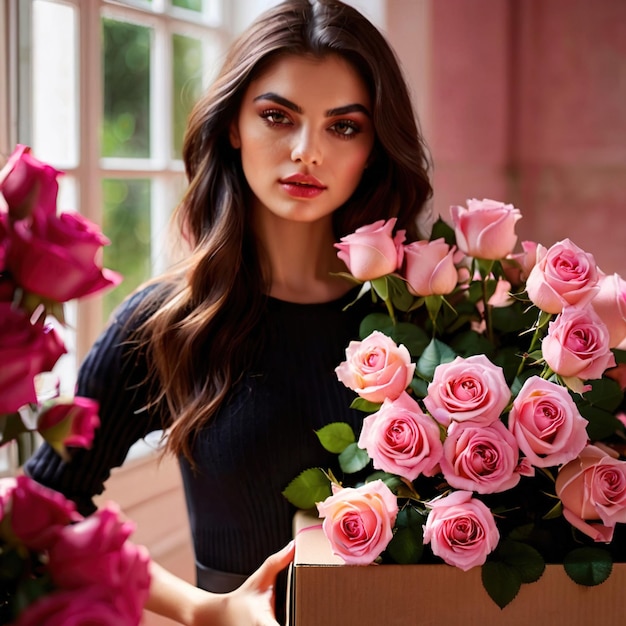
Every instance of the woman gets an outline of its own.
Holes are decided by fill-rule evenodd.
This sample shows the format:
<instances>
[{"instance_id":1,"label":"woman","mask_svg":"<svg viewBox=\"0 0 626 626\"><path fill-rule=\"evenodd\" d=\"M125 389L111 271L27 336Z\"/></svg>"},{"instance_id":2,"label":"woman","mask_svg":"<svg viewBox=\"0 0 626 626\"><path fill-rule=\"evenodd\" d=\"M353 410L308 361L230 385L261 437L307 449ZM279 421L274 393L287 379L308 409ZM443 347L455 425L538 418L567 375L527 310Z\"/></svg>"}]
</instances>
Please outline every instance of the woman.
<instances>
[{"instance_id":1,"label":"woman","mask_svg":"<svg viewBox=\"0 0 626 626\"><path fill-rule=\"evenodd\" d=\"M430 195L426 155L403 76L393 52L377 29L354 9L335 0L288 0L265 13L235 42L215 83L193 109L182 150L189 186L176 214L191 252L183 262L136 293L123 304L80 368L77 394L98 398L102 424L90 451L78 451L67 465L44 447L26 468L34 478L74 499L86 514L112 467L122 463L130 445L151 431L167 426L167 450L179 456L201 588L219 592L233 590L273 552L290 540L293 510L280 492L305 467L331 464L312 432L331 420L346 420L359 429L359 415L349 409L349 391L336 380L334 371L365 312L362 303L342 311L355 297L350 284L335 274L346 269L337 258L333 243L359 226L394 217L409 239L418 238L417 221Z\"/></svg>"}]
</instances>

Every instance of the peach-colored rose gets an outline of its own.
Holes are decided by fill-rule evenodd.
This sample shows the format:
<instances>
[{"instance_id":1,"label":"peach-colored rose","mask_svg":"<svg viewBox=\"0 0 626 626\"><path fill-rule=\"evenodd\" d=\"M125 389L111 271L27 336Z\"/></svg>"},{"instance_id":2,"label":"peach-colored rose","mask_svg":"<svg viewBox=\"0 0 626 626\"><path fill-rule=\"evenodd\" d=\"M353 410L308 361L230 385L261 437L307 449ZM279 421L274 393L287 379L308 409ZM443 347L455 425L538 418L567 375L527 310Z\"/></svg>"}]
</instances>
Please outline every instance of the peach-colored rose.
<instances>
[{"instance_id":1,"label":"peach-colored rose","mask_svg":"<svg viewBox=\"0 0 626 626\"><path fill-rule=\"evenodd\" d=\"M626 281L621 278L617 273L612 275L605 275L600 278L599 285L599 291L592 301L592 306L600 318L606 325L609 331L609 344L611 348L616 347L622 343L626 338Z\"/></svg>"},{"instance_id":2,"label":"peach-colored rose","mask_svg":"<svg viewBox=\"0 0 626 626\"><path fill-rule=\"evenodd\" d=\"M586 428L588 422L580 414L567 388L533 375L525 382L515 400L509 414L508 427L515 437L520 448L534 467L550 467L569 462L577 456L587 444L588 439Z\"/></svg>"},{"instance_id":3,"label":"peach-colored rose","mask_svg":"<svg viewBox=\"0 0 626 626\"><path fill-rule=\"evenodd\" d=\"M61 399L55 400L48 404L40 416L37 426L38 431L46 441L59 443L67 447L75 447L90 448L93 440L95 430L100 424L98 413L99 406L97 401L87 398L77 396L68 401Z\"/></svg>"},{"instance_id":4,"label":"peach-colored rose","mask_svg":"<svg viewBox=\"0 0 626 626\"><path fill-rule=\"evenodd\" d=\"M584 380L601 378L606 369L615 366L615 358L609 347L609 333L605 325L590 306L582 308L574 307L565 307L561 313L548 325L548 333L542 342L542 353L546 362L554 372L566 378L575 377Z\"/></svg>"},{"instance_id":5,"label":"peach-colored rose","mask_svg":"<svg viewBox=\"0 0 626 626\"><path fill-rule=\"evenodd\" d=\"M517 236L515 230L516 223L521 217L520 211L512 205L488 199L479 200L470 198L467 202L467 208L459 206L451 206L450 209L458 248L473 258L496 260L502 259L512 252L517 242Z\"/></svg>"},{"instance_id":6,"label":"peach-colored rose","mask_svg":"<svg viewBox=\"0 0 626 626\"><path fill-rule=\"evenodd\" d=\"M386 221L381 220L359 228L353 233L342 238L335 246L339 250L338 256L345 264L354 277L363 281L372 280L393 273L402 265L403 255L403 243L405 239L405 230L399 230L394 237L393 231L397 218L392 218Z\"/></svg>"},{"instance_id":7,"label":"peach-colored rose","mask_svg":"<svg viewBox=\"0 0 626 626\"><path fill-rule=\"evenodd\" d=\"M14 224L9 235L10 239L6 260L7 267L18 284L28 291L58 302L63 302L88 295L121 283L121 276L117 273L101 267L98 258L101 248L109 242L97 226L78 214L64 213L59 215L36 213L31 220L21 220Z\"/></svg>"},{"instance_id":8,"label":"peach-colored rose","mask_svg":"<svg viewBox=\"0 0 626 626\"><path fill-rule=\"evenodd\" d=\"M115 605L121 614L125 616L129 624L139 623L148 592L150 580L148 569L150 559L145 547L136 545L127 539L134 530L133 522L122 520L118 506L108 502L105 507L77 523L63 528L49 549L48 569L54 582L59 588L76 589L91 585L99 585L111 590Z\"/></svg>"},{"instance_id":9,"label":"peach-colored rose","mask_svg":"<svg viewBox=\"0 0 626 626\"><path fill-rule=\"evenodd\" d=\"M446 244L444 238L431 241L417 241L404 246L405 265L403 274L407 282L409 291L417 296L444 295L451 293L457 285L458 273L454 263L455 247Z\"/></svg>"},{"instance_id":10,"label":"peach-colored rose","mask_svg":"<svg viewBox=\"0 0 626 626\"><path fill-rule=\"evenodd\" d=\"M396 474L409 480L413 480L421 474L432 476L442 456L442 446L439 426L432 418L424 413L416 402L405 391L396 400L386 399L379 411L368 416L364 420L358 444L360 448L365 449L372 460L374 468Z\"/></svg>"},{"instance_id":11,"label":"peach-colored rose","mask_svg":"<svg viewBox=\"0 0 626 626\"><path fill-rule=\"evenodd\" d=\"M471 422L481 425L487 425L497 420L510 400L510 390L506 382L502 368L495 365L484 355L476 355L465 358L458 356L452 362L439 365L435 370L433 380L428 386L428 391L424 404L433 417L446 427L451 421L462 422Z\"/></svg>"},{"instance_id":12,"label":"peach-colored rose","mask_svg":"<svg viewBox=\"0 0 626 626\"><path fill-rule=\"evenodd\" d=\"M51 370L60 357L66 350L59 336L51 325L32 324L25 313L15 308L8 302L0 302L0 364L0 415L14 412L24 405L37 402L34 380L35 375L41 372Z\"/></svg>"},{"instance_id":13,"label":"peach-colored rose","mask_svg":"<svg viewBox=\"0 0 626 626\"><path fill-rule=\"evenodd\" d=\"M32 156L31 149L24 145L18 144L6 164L0 172L0 191L4 197L8 207L9 215L13 221L31 216L35 210L53 214L56 210L56 201L58 190L57 176L62 173L53 167L38 160Z\"/></svg>"},{"instance_id":14,"label":"peach-colored rose","mask_svg":"<svg viewBox=\"0 0 626 626\"><path fill-rule=\"evenodd\" d=\"M484 503L473 497L470 491L458 491L432 501L428 505L431 509L424 527L424 544L430 543L432 552L448 564L466 571L474 567L484 564L488 555L497 547L500 536L492 513Z\"/></svg>"},{"instance_id":15,"label":"peach-colored rose","mask_svg":"<svg viewBox=\"0 0 626 626\"><path fill-rule=\"evenodd\" d=\"M25 476L18 476L16 485L12 495L11 523L14 533L28 548L36 550L47 549L54 541L62 530L68 523L81 519L80 515L76 512L74 503L68 500L61 494L45 487Z\"/></svg>"},{"instance_id":16,"label":"peach-colored rose","mask_svg":"<svg viewBox=\"0 0 626 626\"><path fill-rule=\"evenodd\" d=\"M392 537L392 530L398 511L397 499L389 488L379 479L355 488L333 488L334 493L323 502L317 504L320 517L324 517L323 530L330 543L333 553L341 557L346 563L356 565L367 565L373 562L386 548Z\"/></svg>"},{"instance_id":17,"label":"peach-colored rose","mask_svg":"<svg viewBox=\"0 0 626 626\"><path fill-rule=\"evenodd\" d=\"M563 505L563 513L568 522L597 542L610 542L613 536L615 524L626 522L626 462L616 459L598 446L587 445L578 457L561 468L556 478L556 493Z\"/></svg>"},{"instance_id":18,"label":"peach-colored rose","mask_svg":"<svg viewBox=\"0 0 626 626\"><path fill-rule=\"evenodd\" d=\"M565 239L552 245L549 249L539 245L537 251L537 262L530 273L526 285L527 292L530 299L539 309L552 314L560 313L564 306L584 306L592 300L598 291L597 286L599 275L595 260L592 254L586 252L569 240Z\"/></svg>"},{"instance_id":19,"label":"peach-colored rose","mask_svg":"<svg viewBox=\"0 0 626 626\"><path fill-rule=\"evenodd\" d=\"M381 403L387 398L394 400L407 388L411 381L415 368L415 364L411 362L410 354L404 345L398 345L388 336L378 331L374 331L362 341L351 341L346 350L346 359L335 370L338 378L343 384L357 393L360 397L375 403Z\"/></svg>"},{"instance_id":20,"label":"peach-colored rose","mask_svg":"<svg viewBox=\"0 0 626 626\"><path fill-rule=\"evenodd\" d=\"M501 492L513 488L520 481L520 474L517 470L520 456L518 446L514 438L501 421L497 420L486 426L476 425L470 422L460 424L452 422L443 445L443 456L441 460L441 470L447 482L454 488L485 494Z\"/></svg>"}]
</instances>

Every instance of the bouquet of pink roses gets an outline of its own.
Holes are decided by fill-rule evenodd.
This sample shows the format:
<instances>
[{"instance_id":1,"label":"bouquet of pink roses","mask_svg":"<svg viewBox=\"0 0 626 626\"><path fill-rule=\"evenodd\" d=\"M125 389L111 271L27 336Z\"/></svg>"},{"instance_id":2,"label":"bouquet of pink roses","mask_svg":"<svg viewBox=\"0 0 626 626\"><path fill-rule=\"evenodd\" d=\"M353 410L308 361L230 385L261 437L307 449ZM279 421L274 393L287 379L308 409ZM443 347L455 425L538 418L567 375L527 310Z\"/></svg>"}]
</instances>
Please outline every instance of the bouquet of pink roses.
<instances>
[{"instance_id":1,"label":"bouquet of pink roses","mask_svg":"<svg viewBox=\"0 0 626 626\"><path fill-rule=\"evenodd\" d=\"M580 585L597 585L609 577L613 561L626 561L626 423L624 394L626 374L626 282L618 274L606 275L598 268L592 256L567 239L548 247L526 241L517 253L515 225L522 215L514 206L490 200L469 200L466 207L451 207L452 226L438 219L429 240L405 244L404 231L394 233L395 219L364 226L335 244L349 271L345 276L362 285L360 295L385 305L362 321L359 340L346 347L346 359L335 368L338 379L357 394L351 407L366 413L358 438L347 423L333 422L316 432L323 447L338 455L339 478L328 468L308 468L288 485L283 494L299 508L317 508L333 551L349 564L442 562L466 570L481 565L484 588L501 608L513 600L522 584L539 580L547 562L563 564L569 576Z\"/></svg>"},{"instance_id":2,"label":"bouquet of pink roses","mask_svg":"<svg viewBox=\"0 0 626 626\"><path fill-rule=\"evenodd\" d=\"M65 458L73 447L89 447L99 423L97 403L88 398L60 396L58 379L51 371L66 349L56 327L64 324L63 303L118 285L121 276L100 266L98 256L108 241L96 226L78 214L57 211L58 171L33 157L29 148L19 144L0 174L0 446L28 433L37 433ZM127 541L134 525L122 520L116 507L111 504L86 519L79 515L71 501L24 476L0 479L0 622L28 626L93 623L128 626L139 624L149 587L148 556L145 549Z\"/></svg>"}]
</instances>

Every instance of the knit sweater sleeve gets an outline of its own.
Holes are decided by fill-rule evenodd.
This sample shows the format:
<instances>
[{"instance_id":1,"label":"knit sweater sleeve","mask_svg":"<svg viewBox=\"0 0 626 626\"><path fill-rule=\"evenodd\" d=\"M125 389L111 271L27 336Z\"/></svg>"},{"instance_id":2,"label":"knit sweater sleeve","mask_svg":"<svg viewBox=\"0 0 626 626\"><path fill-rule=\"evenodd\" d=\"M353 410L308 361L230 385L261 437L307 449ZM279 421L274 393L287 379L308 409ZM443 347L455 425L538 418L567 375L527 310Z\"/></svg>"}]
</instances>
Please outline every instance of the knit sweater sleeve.
<instances>
[{"instance_id":1,"label":"knit sweater sleeve","mask_svg":"<svg viewBox=\"0 0 626 626\"><path fill-rule=\"evenodd\" d=\"M133 328L129 321L133 312L146 293L140 292L122 305L95 343L80 367L75 395L92 398L98 401L100 422L91 449L73 449L69 463L64 461L45 442L24 466L25 473L42 484L60 492L70 499L76 502L78 510L84 515L92 513L96 508L91 498L103 492L105 482L109 476L112 468L122 465L131 446L151 432L159 429L161 425L158 419L146 409L146 380L147 370L145 359L128 340Z\"/></svg>"}]
</instances>

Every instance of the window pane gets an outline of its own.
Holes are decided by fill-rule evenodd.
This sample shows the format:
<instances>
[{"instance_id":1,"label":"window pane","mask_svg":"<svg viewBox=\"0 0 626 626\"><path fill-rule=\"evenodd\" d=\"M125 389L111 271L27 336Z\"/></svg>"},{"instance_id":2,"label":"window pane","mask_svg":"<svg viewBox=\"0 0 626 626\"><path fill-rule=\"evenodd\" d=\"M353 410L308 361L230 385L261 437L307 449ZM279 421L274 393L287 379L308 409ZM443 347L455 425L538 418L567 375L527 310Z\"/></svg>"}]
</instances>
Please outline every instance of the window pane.
<instances>
[{"instance_id":1,"label":"window pane","mask_svg":"<svg viewBox=\"0 0 626 626\"><path fill-rule=\"evenodd\" d=\"M188 116L193 104L199 97L201 92L202 56L202 44L200 40L186 36L174 34L172 38L173 60L173 100L172 104L173 118L173 135L172 158L181 158L182 142Z\"/></svg>"},{"instance_id":2,"label":"window pane","mask_svg":"<svg viewBox=\"0 0 626 626\"><path fill-rule=\"evenodd\" d=\"M178 7L199 12L203 11L202 10L202 0L173 0L172 5Z\"/></svg>"},{"instance_id":3,"label":"window pane","mask_svg":"<svg viewBox=\"0 0 626 626\"><path fill-rule=\"evenodd\" d=\"M32 3L32 20L33 34L32 59L33 147L39 159L53 163L58 167L75 167L78 159L77 134L77 91L76 10L72 6L39 0Z\"/></svg>"},{"instance_id":4,"label":"window pane","mask_svg":"<svg viewBox=\"0 0 626 626\"><path fill-rule=\"evenodd\" d=\"M151 220L150 216L151 188L150 179L103 179L103 200L104 206L103 231L111 241L111 245L104 247L103 266L119 272L123 275L124 279L120 286L104 295L104 319L107 319L111 312L122 300L127 295L142 282L150 277L151 240Z\"/></svg>"},{"instance_id":5,"label":"window pane","mask_svg":"<svg viewBox=\"0 0 626 626\"><path fill-rule=\"evenodd\" d=\"M102 144L102 157L115 157L146 158L150 157L150 52L152 33L151 28L105 18L102 20L103 40L104 106L104 118Z\"/></svg>"}]
</instances>

